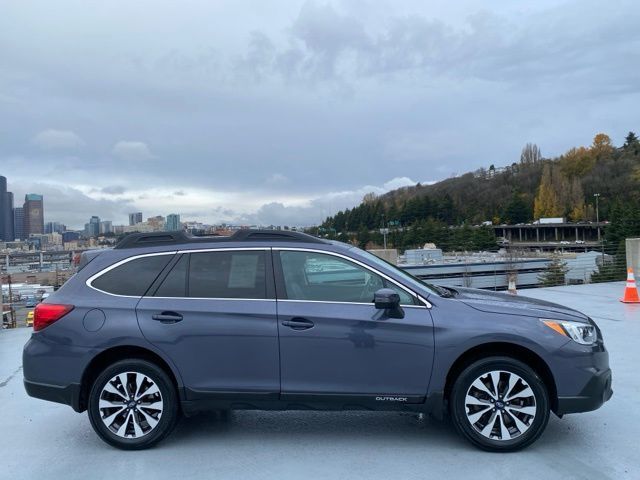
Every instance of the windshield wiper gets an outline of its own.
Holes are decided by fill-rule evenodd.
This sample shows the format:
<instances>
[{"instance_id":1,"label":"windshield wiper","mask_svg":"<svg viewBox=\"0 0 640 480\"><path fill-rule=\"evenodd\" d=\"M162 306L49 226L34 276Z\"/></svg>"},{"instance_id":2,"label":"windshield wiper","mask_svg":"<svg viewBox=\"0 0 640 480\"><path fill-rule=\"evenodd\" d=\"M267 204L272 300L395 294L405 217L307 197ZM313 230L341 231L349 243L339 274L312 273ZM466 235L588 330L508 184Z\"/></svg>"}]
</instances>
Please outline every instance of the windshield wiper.
<instances>
[{"instance_id":1,"label":"windshield wiper","mask_svg":"<svg viewBox=\"0 0 640 480\"><path fill-rule=\"evenodd\" d=\"M453 292L449 290L450 289L438 285L430 284L429 285L430 287L437 291L439 295L446 298L450 298L454 296Z\"/></svg>"}]
</instances>

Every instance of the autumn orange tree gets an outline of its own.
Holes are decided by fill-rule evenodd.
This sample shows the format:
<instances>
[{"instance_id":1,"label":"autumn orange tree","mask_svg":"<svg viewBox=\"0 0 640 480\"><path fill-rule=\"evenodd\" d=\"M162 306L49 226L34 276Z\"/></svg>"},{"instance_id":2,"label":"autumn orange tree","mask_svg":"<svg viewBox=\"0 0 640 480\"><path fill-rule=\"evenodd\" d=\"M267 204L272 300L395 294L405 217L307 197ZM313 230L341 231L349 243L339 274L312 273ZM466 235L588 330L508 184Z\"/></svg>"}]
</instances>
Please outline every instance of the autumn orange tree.
<instances>
[{"instance_id":1,"label":"autumn orange tree","mask_svg":"<svg viewBox=\"0 0 640 480\"><path fill-rule=\"evenodd\" d=\"M540 184L534 202L534 215L536 218L549 217L555 217L563 215L563 211L561 207L560 202L552 174L552 167L550 163L548 163L544 166Z\"/></svg>"}]
</instances>

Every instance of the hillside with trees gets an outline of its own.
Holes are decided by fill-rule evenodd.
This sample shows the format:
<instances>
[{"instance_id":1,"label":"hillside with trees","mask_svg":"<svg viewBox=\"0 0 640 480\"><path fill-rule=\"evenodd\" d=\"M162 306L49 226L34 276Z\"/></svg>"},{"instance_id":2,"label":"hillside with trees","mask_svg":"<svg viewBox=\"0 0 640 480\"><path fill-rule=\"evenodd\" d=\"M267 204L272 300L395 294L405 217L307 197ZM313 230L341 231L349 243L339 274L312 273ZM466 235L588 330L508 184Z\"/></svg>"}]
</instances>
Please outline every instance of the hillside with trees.
<instances>
[{"instance_id":1,"label":"hillside with trees","mask_svg":"<svg viewBox=\"0 0 640 480\"><path fill-rule=\"evenodd\" d=\"M612 221L606 232L607 242L616 243L626 236L640 234L640 142L635 133L629 132L622 146L615 147L608 135L600 133L595 136L591 145L572 148L558 158L544 158L536 144L524 145L519 161L498 169L494 165L429 185L417 185L392 191L380 196L367 194L360 205L340 212L326 219L314 232L362 245L382 243L379 228L390 227L389 241L392 246L402 249L420 246L426 242L432 242L446 250L474 250L495 248L496 244L492 229L478 226L485 222L496 224L510 224L527 223L543 217L565 217L571 221L596 221L594 194L599 193L599 219Z\"/></svg>"}]
</instances>

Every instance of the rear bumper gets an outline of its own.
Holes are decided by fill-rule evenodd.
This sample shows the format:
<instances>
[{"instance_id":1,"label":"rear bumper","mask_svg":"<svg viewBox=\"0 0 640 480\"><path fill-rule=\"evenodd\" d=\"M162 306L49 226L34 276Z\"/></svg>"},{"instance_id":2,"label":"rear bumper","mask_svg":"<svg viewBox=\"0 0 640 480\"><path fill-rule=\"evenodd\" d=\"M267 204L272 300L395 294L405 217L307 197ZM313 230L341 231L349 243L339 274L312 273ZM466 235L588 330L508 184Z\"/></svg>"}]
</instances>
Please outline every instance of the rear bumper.
<instances>
[{"instance_id":1,"label":"rear bumper","mask_svg":"<svg viewBox=\"0 0 640 480\"><path fill-rule=\"evenodd\" d=\"M611 370L607 368L594 375L585 386L578 396L559 396L556 414L561 415L572 413L586 412L596 410L609 400L613 394L612 385L612 375Z\"/></svg>"},{"instance_id":2,"label":"rear bumper","mask_svg":"<svg viewBox=\"0 0 640 480\"><path fill-rule=\"evenodd\" d=\"M24 382L25 390L29 396L40 399L68 405L72 407L77 412L81 412L82 410L80 406L80 395L81 389L79 384L72 384L65 386L50 385L31 381L25 379Z\"/></svg>"}]
</instances>

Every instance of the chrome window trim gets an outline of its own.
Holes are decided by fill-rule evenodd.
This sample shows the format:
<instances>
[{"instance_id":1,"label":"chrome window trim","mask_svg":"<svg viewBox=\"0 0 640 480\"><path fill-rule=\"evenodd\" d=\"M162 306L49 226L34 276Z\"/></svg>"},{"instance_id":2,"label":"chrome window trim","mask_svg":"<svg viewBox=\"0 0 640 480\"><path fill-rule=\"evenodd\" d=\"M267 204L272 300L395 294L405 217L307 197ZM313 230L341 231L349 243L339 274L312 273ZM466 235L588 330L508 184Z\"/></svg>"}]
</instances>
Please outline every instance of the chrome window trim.
<instances>
[{"instance_id":1,"label":"chrome window trim","mask_svg":"<svg viewBox=\"0 0 640 480\"><path fill-rule=\"evenodd\" d=\"M131 256L121 260L99 271L90 277L85 282L86 286L98 292L115 297L139 299L146 298L173 298L189 299L224 300L244 300L275 301L275 299L230 298L171 297L154 297L145 295L139 296L116 294L105 291L93 286L92 282L109 271L121 265L140 258L164 255L173 255L187 253L200 253L218 251L270 251L270 247L224 247L222 248L213 248L193 250L174 250L162 252L155 252Z\"/></svg>"},{"instance_id":2,"label":"chrome window trim","mask_svg":"<svg viewBox=\"0 0 640 480\"><path fill-rule=\"evenodd\" d=\"M283 247L272 247L272 250L277 251L298 251L325 254L341 258L356 264L378 275L402 289L406 291L411 296L424 304L422 305L402 305L403 308L424 308L428 309L432 308L432 304L414 291L385 274L374 268L360 261L348 256L336 252L309 248ZM346 304L354 304L371 305L371 303L351 302L323 301L297 300L282 299L278 301L307 302L331 303Z\"/></svg>"},{"instance_id":3,"label":"chrome window trim","mask_svg":"<svg viewBox=\"0 0 640 480\"><path fill-rule=\"evenodd\" d=\"M227 301L255 301L270 302L274 302L277 300L275 299L242 298L236 298L214 297L176 297L154 296L145 296L139 298L148 299L185 300L204 300Z\"/></svg>"},{"instance_id":4,"label":"chrome window trim","mask_svg":"<svg viewBox=\"0 0 640 480\"><path fill-rule=\"evenodd\" d=\"M314 300L308 300L286 299L279 299L278 302L301 303L308 303L331 304L354 305L370 306L374 307L374 302L354 302L336 301ZM402 308L414 308L423 309L428 308L424 305L401 305Z\"/></svg>"},{"instance_id":5,"label":"chrome window trim","mask_svg":"<svg viewBox=\"0 0 640 480\"><path fill-rule=\"evenodd\" d=\"M247 301L271 301L304 302L336 304L373 305L371 303L359 302L322 301L304 300L272 299L238 298L185 297L172 297L138 296L115 294L96 288L91 284L94 280L111 270L130 261L145 257L165 255L172 255L190 253L201 253L223 251L298 251L325 254L341 258L354 263L382 277L405 291L424 305L402 305L403 308L432 308L432 304L423 297L404 285L376 269L360 261L346 255L331 251L318 249L289 247L222 247L220 248L187 249L141 254L125 258L101 270L90 277L85 282L86 286L98 292L115 297L139 299L146 298L171 299L214 300Z\"/></svg>"}]
</instances>

